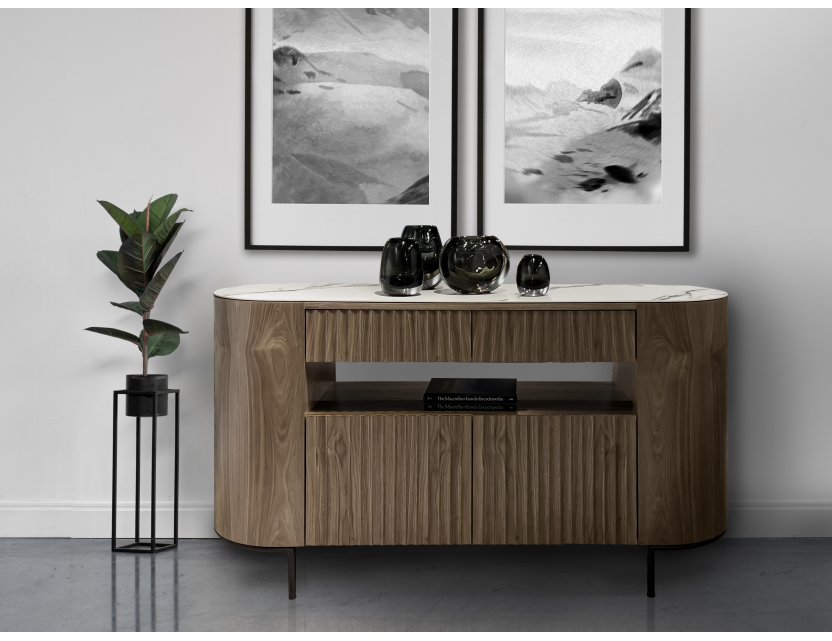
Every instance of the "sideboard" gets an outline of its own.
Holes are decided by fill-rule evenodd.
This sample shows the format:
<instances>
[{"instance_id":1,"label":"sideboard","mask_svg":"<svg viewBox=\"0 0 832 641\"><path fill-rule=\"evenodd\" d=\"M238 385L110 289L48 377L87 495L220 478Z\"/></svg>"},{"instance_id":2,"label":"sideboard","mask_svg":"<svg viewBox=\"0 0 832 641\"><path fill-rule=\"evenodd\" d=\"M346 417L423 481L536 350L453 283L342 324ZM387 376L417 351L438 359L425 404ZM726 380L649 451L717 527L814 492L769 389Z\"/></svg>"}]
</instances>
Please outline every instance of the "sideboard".
<instances>
[{"instance_id":1,"label":"sideboard","mask_svg":"<svg viewBox=\"0 0 832 641\"><path fill-rule=\"evenodd\" d=\"M246 286L215 291L214 364L215 426L215 531L224 539L250 547L285 550L289 556L289 597L295 596L295 549L302 546L598 544L639 545L648 550L648 595L653 596L654 550L698 546L721 537L727 522L726 471L727 293L701 287L657 285L553 285L546 296L526 299L508 284L491 294L463 296L443 288L402 299L382 295L377 285L300 284ZM424 412L421 399L427 381L338 381L336 362L612 363L608 382L518 381L517 412Z\"/></svg>"}]
</instances>

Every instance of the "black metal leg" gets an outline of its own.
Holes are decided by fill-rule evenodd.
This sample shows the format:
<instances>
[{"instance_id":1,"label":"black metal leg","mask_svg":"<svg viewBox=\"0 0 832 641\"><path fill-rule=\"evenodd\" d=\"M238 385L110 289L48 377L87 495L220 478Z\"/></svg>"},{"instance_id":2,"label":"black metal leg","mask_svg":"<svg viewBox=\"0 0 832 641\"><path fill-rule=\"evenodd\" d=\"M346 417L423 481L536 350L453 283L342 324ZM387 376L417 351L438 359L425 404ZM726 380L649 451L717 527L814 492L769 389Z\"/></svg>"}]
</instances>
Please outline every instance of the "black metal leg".
<instances>
[{"instance_id":1,"label":"black metal leg","mask_svg":"<svg viewBox=\"0 0 832 641\"><path fill-rule=\"evenodd\" d=\"M140 472L141 468L140 464L141 442L140 417L136 417L136 472L135 495L135 528L134 541L138 544L140 537Z\"/></svg>"},{"instance_id":2,"label":"black metal leg","mask_svg":"<svg viewBox=\"0 0 832 641\"><path fill-rule=\"evenodd\" d=\"M173 541L174 545L178 545L178 518L179 496L179 392L175 391L175 419L174 452L174 504Z\"/></svg>"},{"instance_id":3,"label":"black metal leg","mask_svg":"<svg viewBox=\"0 0 832 641\"><path fill-rule=\"evenodd\" d=\"M113 397L113 434L112 438L113 442L112 479L112 498L111 521L111 549L116 550L116 509L117 487L117 450L118 446L117 431L118 403L118 394L114 392Z\"/></svg>"},{"instance_id":4,"label":"black metal leg","mask_svg":"<svg viewBox=\"0 0 832 641\"><path fill-rule=\"evenodd\" d=\"M648 546L647 549L647 596L650 598L655 598L655 548Z\"/></svg>"},{"instance_id":5,"label":"black metal leg","mask_svg":"<svg viewBox=\"0 0 832 641\"><path fill-rule=\"evenodd\" d=\"M296 549L293 547L287 549L288 565L288 589L289 599L292 600L296 599Z\"/></svg>"},{"instance_id":6,"label":"black metal leg","mask_svg":"<svg viewBox=\"0 0 832 641\"><path fill-rule=\"evenodd\" d=\"M150 543L151 553L155 552L156 546L156 481L157 427L157 410L158 394L153 396L152 434L151 473L151 534Z\"/></svg>"}]
</instances>

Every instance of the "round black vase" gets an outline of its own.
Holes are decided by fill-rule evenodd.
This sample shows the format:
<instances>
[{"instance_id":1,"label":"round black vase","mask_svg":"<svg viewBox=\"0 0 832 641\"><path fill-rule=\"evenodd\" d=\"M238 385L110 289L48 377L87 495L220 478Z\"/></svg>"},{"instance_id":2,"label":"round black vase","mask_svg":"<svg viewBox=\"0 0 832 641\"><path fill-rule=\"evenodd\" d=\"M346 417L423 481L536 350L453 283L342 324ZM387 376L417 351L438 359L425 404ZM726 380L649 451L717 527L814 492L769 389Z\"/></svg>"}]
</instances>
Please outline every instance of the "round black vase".
<instances>
[{"instance_id":1,"label":"round black vase","mask_svg":"<svg viewBox=\"0 0 832 641\"><path fill-rule=\"evenodd\" d=\"M153 417L154 395L134 395L129 392L149 392L164 391L168 389L168 375L158 374L151 374L147 375L126 375L126 415L132 417ZM160 417L168 414L168 394L161 394L156 396L156 415Z\"/></svg>"},{"instance_id":2,"label":"round black vase","mask_svg":"<svg viewBox=\"0 0 832 641\"><path fill-rule=\"evenodd\" d=\"M535 254L528 254L523 257L518 265L516 277L516 282L519 294L523 296L542 296L547 294L550 283L550 273L546 261L542 256Z\"/></svg>"},{"instance_id":3,"label":"round black vase","mask_svg":"<svg viewBox=\"0 0 832 641\"><path fill-rule=\"evenodd\" d=\"M462 294L481 294L493 292L503 283L508 273L510 264L509 253L501 241L496 236L458 236L450 239L446 242L440 255L440 268L442 276L449 287Z\"/></svg>"},{"instance_id":4,"label":"round black vase","mask_svg":"<svg viewBox=\"0 0 832 641\"><path fill-rule=\"evenodd\" d=\"M383 292L388 295L395 296L414 296L419 294L422 288L423 276L422 256L417 241L396 237L388 239L382 251L379 279Z\"/></svg>"},{"instance_id":5,"label":"round black vase","mask_svg":"<svg viewBox=\"0 0 832 641\"><path fill-rule=\"evenodd\" d=\"M423 271L423 289L433 289L441 280L439 265L439 258L442 248L442 244L438 230L436 226L420 225L408 225L403 228L401 236L406 239L414 240L419 244L419 248L422 255Z\"/></svg>"}]
</instances>

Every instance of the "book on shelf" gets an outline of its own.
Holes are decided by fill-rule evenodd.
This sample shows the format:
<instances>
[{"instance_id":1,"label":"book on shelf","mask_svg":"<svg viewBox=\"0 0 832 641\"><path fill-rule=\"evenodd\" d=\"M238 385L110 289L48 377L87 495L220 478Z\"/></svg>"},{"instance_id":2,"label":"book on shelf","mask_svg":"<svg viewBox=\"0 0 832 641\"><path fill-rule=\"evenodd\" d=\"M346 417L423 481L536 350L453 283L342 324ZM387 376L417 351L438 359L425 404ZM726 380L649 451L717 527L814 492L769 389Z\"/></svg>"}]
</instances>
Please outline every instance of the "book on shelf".
<instances>
[{"instance_id":1,"label":"book on shelf","mask_svg":"<svg viewBox=\"0 0 832 641\"><path fill-rule=\"evenodd\" d=\"M508 412L513 412L517 411L517 407L516 403L472 403L458 401L449 403L436 403L426 402L423 408L427 411L468 411L481 412L485 411Z\"/></svg>"},{"instance_id":2,"label":"book on shelf","mask_svg":"<svg viewBox=\"0 0 832 641\"><path fill-rule=\"evenodd\" d=\"M515 411L517 402L516 387L516 379L492 378L432 378L424 393L423 398L426 409L434 409L434 406L443 405L442 409L455 409L450 405L463 404L469 409L505 411Z\"/></svg>"}]
</instances>

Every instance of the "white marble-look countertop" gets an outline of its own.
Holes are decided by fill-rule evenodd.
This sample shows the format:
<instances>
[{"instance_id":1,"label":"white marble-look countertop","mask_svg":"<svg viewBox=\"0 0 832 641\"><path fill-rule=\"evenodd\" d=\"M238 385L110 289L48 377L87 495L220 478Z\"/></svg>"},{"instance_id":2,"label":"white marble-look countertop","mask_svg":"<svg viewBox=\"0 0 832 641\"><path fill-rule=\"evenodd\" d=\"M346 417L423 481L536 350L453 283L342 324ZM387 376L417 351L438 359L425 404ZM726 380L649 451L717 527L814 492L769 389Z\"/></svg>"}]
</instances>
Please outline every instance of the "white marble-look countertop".
<instances>
[{"instance_id":1,"label":"white marble-look countertop","mask_svg":"<svg viewBox=\"0 0 832 641\"><path fill-rule=\"evenodd\" d=\"M310 283L248 285L219 289L214 292L216 297L240 300L286 302L329 302L438 304L447 303L459 304L527 303L633 303L656 302L690 302L711 300L727 297L727 292L703 287L684 285L627 284L552 284L547 295L535 297L520 296L514 283L506 283L492 293L476 295L462 295L450 289L443 283L434 290L424 290L417 296L390 296L383 294L378 284Z\"/></svg>"}]
</instances>

